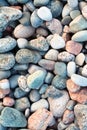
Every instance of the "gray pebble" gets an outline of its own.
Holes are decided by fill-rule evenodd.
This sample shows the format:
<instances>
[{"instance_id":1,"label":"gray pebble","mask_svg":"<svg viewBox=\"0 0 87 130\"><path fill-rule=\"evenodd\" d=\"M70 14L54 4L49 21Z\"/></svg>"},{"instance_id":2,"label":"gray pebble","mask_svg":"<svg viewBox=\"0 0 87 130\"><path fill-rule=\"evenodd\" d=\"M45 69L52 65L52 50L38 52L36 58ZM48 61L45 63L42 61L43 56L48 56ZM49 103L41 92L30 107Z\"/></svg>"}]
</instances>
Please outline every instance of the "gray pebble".
<instances>
[{"instance_id":1,"label":"gray pebble","mask_svg":"<svg viewBox=\"0 0 87 130\"><path fill-rule=\"evenodd\" d=\"M69 100L69 101L66 106L67 109L72 111L73 109L74 111L74 107L76 103L74 100Z\"/></svg>"},{"instance_id":2,"label":"gray pebble","mask_svg":"<svg viewBox=\"0 0 87 130\"><path fill-rule=\"evenodd\" d=\"M19 19L19 21L22 25L27 26L31 25L30 24L30 13L28 12L23 12L22 18Z\"/></svg>"},{"instance_id":3,"label":"gray pebble","mask_svg":"<svg viewBox=\"0 0 87 130\"><path fill-rule=\"evenodd\" d=\"M78 0L67 0L68 4L71 8L74 8L78 6Z\"/></svg>"},{"instance_id":4,"label":"gray pebble","mask_svg":"<svg viewBox=\"0 0 87 130\"><path fill-rule=\"evenodd\" d=\"M17 0L18 3L22 4L26 4L29 0Z\"/></svg>"},{"instance_id":5,"label":"gray pebble","mask_svg":"<svg viewBox=\"0 0 87 130\"><path fill-rule=\"evenodd\" d=\"M18 85L18 79L20 75L14 75L9 78L10 86L12 89L16 88Z\"/></svg>"},{"instance_id":6,"label":"gray pebble","mask_svg":"<svg viewBox=\"0 0 87 130\"><path fill-rule=\"evenodd\" d=\"M3 79L5 79L11 76L11 71L10 70L6 71L2 70L4 71L0 71L0 80Z\"/></svg>"},{"instance_id":7,"label":"gray pebble","mask_svg":"<svg viewBox=\"0 0 87 130\"><path fill-rule=\"evenodd\" d=\"M87 64L83 66L82 71L82 75L87 77Z\"/></svg>"},{"instance_id":8,"label":"gray pebble","mask_svg":"<svg viewBox=\"0 0 87 130\"><path fill-rule=\"evenodd\" d=\"M31 90L30 94L29 92L29 97L30 101L35 102L39 100L40 99L40 95L38 91L39 90Z\"/></svg>"},{"instance_id":9,"label":"gray pebble","mask_svg":"<svg viewBox=\"0 0 87 130\"><path fill-rule=\"evenodd\" d=\"M44 94L45 93L47 88L49 87L48 84L43 84L40 89L39 92L40 94Z\"/></svg>"},{"instance_id":10,"label":"gray pebble","mask_svg":"<svg viewBox=\"0 0 87 130\"><path fill-rule=\"evenodd\" d=\"M47 5L48 4L50 0L40 0L42 1L38 0L34 0L34 4L36 7L43 6Z\"/></svg>"},{"instance_id":11,"label":"gray pebble","mask_svg":"<svg viewBox=\"0 0 87 130\"><path fill-rule=\"evenodd\" d=\"M81 14L79 10L72 10L70 13L71 18L74 19L80 15Z\"/></svg>"},{"instance_id":12,"label":"gray pebble","mask_svg":"<svg viewBox=\"0 0 87 130\"><path fill-rule=\"evenodd\" d=\"M54 76L51 72L48 72L45 79L45 83L46 83L50 84Z\"/></svg>"},{"instance_id":13,"label":"gray pebble","mask_svg":"<svg viewBox=\"0 0 87 130\"><path fill-rule=\"evenodd\" d=\"M30 0L30 1L25 4L29 11L33 12L35 9L35 7L33 1Z\"/></svg>"},{"instance_id":14,"label":"gray pebble","mask_svg":"<svg viewBox=\"0 0 87 130\"><path fill-rule=\"evenodd\" d=\"M66 16L64 17L63 17L62 21L61 21L63 25L69 25L69 24L72 20L70 16Z\"/></svg>"}]
</instances>

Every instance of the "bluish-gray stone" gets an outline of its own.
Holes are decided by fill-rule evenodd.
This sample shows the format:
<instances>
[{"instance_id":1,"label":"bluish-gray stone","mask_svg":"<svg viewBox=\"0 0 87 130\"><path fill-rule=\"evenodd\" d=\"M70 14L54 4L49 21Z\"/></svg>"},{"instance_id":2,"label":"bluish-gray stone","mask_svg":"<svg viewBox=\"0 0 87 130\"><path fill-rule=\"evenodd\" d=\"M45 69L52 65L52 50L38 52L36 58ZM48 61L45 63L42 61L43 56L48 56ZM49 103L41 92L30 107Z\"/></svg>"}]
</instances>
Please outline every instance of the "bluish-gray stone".
<instances>
[{"instance_id":1,"label":"bluish-gray stone","mask_svg":"<svg viewBox=\"0 0 87 130\"><path fill-rule=\"evenodd\" d=\"M48 84L43 84L40 89L39 92L40 94L44 94L48 87L49 87Z\"/></svg>"},{"instance_id":2,"label":"bluish-gray stone","mask_svg":"<svg viewBox=\"0 0 87 130\"><path fill-rule=\"evenodd\" d=\"M48 4L50 0L34 0L34 4L36 7L40 6L44 6Z\"/></svg>"},{"instance_id":3,"label":"bluish-gray stone","mask_svg":"<svg viewBox=\"0 0 87 130\"><path fill-rule=\"evenodd\" d=\"M16 98L20 98L24 97L27 93L23 91L23 90L18 87L18 88L15 89L14 94L15 99Z\"/></svg>"},{"instance_id":4,"label":"bluish-gray stone","mask_svg":"<svg viewBox=\"0 0 87 130\"><path fill-rule=\"evenodd\" d=\"M19 19L19 21L22 25L27 26L31 25L30 24L30 13L28 12L23 12L22 18Z\"/></svg>"},{"instance_id":5,"label":"bluish-gray stone","mask_svg":"<svg viewBox=\"0 0 87 130\"><path fill-rule=\"evenodd\" d=\"M18 4L17 0L7 0L9 4L14 5Z\"/></svg>"},{"instance_id":6,"label":"bluish-gray stone","mask_svg":"<svg viewBox=\"0 0 87 130\"><path fill-rule=\"evenodd\" d=\"M18 3L22 4L26 4L29 0L17 0Z\"/></svg>"},{"instance_id":7,"label":"bluish-gray stone","mask_svg":"<svg viewBox=\"0 0 87 130\"><path fill-rule=\"evenodd\" d=\"M0 6L9 6L9 5L6 0L0 0Z\"/></svg>"},{"instance_id":8,"label":"bluish-gray stone","mask_svg":"<svg viewBox=\"0 0 87 130\"><path fill-rule=\"evenodd\" d=\"M11 71L7 70L9 71L3 71L5 70L1 71L0 72L0 80L3 79L5 79L11 76Z\"/></svg>"}]
</instances>

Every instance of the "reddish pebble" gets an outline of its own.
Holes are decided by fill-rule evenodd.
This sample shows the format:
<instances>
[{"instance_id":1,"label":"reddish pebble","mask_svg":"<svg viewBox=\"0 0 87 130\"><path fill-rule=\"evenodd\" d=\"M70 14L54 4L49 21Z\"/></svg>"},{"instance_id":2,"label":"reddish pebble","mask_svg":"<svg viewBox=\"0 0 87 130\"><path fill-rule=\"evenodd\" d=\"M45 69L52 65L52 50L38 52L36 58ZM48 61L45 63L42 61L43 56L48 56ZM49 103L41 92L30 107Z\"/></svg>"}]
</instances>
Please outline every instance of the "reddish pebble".
<instances>
[{"instance_id":1,"label":"reddish pebble","mask_svg":"<svg viewBox=\"0 0 87 130\"><path fill-rule=\"evenodd\" d=\"M5 106L9 106L9 107L14 105L15 103L14 99L10 97L4 97L3 100L3 105Z\"/></svg>"},{"instance_id":2,"label":"reddish pebble","mask_svg":"<svg viewBox=\"0 0 87 130\"><path fill-rule=\"evenodd\" d=\"M87 104L87 88L84 88L79 91L75 93L69 92L71 99L77 101L79 103L83 104Z\"/></svg>"},{"instance_id":3,"label":"reddish pebble","mask_svg":"<svg viewBox=\"0 0 87 130\"><path fill-rule=\"evenodd\" d=\"M63 119L63 123L65 124L69 124L73 122L74 120L74 112L69 110L67 110L64 112Z\"/></svg>"},{"instance_id":4,"label":"reddish pebble","mask_svg":"<svg viewBox=\"0 0 87 130\"><path fill-rule=\"evenodd\" d=\"M68 41L66 44L66 50L70 53L75 54L73 55L77 55L81 52L82 48L82 45L79 43L72 41Z\"/></svg>"},{"instance_id":5,"label":"reddish pebble","mask_svg":"<svg viewBox=\"0 0 87 130\"><path fill-rule=\"evenodd\" d=\"M76 92L80 90L80 86L76 85L71 79L68 79L66 83L66 84L68 91L72 92Z\"/></svg>"}]
</instances>

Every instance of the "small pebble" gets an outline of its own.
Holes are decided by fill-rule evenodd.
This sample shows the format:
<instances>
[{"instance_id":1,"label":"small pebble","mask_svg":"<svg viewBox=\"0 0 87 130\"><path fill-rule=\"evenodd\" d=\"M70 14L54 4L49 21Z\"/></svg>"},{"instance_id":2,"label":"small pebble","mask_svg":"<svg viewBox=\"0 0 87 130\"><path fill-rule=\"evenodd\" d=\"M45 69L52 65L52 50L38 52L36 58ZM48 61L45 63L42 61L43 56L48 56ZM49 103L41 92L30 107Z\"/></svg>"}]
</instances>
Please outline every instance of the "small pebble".
<instances>
[{"instance_id":1,"label":"small pebble","mask_svg":"<svg viewBox=\"0 0 87 130\"><path fill-rule=\"evenodd\" d=\"M30 114L30 109L28 108L26 108L25 113L25 117L28 118Z\"/></svg>"},{"instance_id":2,"label":"small pebble","mask_svg":"<svg viewBox=\"0 0 87 130\"><path fill-rule=\"evenodd\" d=\"M36 90L31 90L30 94L29 92L29 97L30 101L34 102L38 102L36 101L40 100L40 95L38 91Z\"/></svg>"},{"instance_id":3,"label":"small pebble","mask_svg":"<svg viewBox=\"0 0 87 130\"><path fill-rule=\"evenodd\" d=\"M3 105L6 106L10 107L14 105L15 104L15 100L9 97L4 97L3 100Z\"/></svg>"},{"instance_id":4,"label":"small pebble","mask_svg":"<svg viewBox=\"0 0 87 130\"><path fill-rule=\"evenodd\" d=\"M68 4L71 8L74 8L78 6L78 0L67 0Z\"/></svg>"},{"instance_id":5,"label":"small pebble","mask_svg":"<svg viewBox=\"0 0 87 130\"><path fill-rule=\"evenodd\" d=\"M25 48L27 47L28 43L28 41L27 40L23 38L20 38L17 40L17 44L20 49Z\"/></svg>"},{"instance_id":6,"label":"small pebble","mask_svg":"<svg viewBox=\"0 0 87 130\"><path fill-rule=\"evenodd\" d=\"M49 84L43 84L40 89L39 92L39 94L44 94L49 86L47 85Z\"/></svg>"},{"instance_id":7,"label":"small pebble","mask_svg":"<svg viewBox=\"0 0 87 130\"><path fill-rule=\"evenodd\" d=\"M80 15L80 11L78 10L72 10L70 13L71 18L74 19Z\"/></svg>"},{"instance_id":8,"label":"small pebble","mask_svg":"<svg viewBox=\"0 0 87 130\"><path fill-rule=\"evenodd\" d=\"M18 86L18 79L20 75L14 75L10 77L9 80L10 84L10 88L14 89L15 88Z\"/></svg>"},{"instance_id":9,"label":"small pebble","mask_svg":"<svg viewBox=\"0 0 87 130\"><path fill-rule=\"evenodd\" d=\"M54 76L52 73L48 72L45 79L45 83L46 83L50 84Z\"/></svg>"},{"instance_id":10,"label":"small pebble","mask_svg":"<svg viewBox=\"0 0 87 130\"><path fill-rule=\"evenodd\" d=\"M82 75L87 77L87 64L83 66L82 71Z\"/></svg>"},{"instance_id":11,"label":"small pebble","mask_svg":"<svg viewBox=\"0 0 87 130\"><path fill-rule=\"evenodd\" d=\"M10 70L6 71L2 70L4 71L0 70L0 80L5 79L11 76L11 71Z\"/></svg>"},{"instance_id":12,"label":"small pebble","mask_svg":"<svg viewBox=\"0 0 87 130\"><path fill-rule=\"evenodd\" d=\"M74 100L69 100L69 101L66 106L66 109L71 110L71 111L74 110L74 107L76 103Z\"/></svg>"},{"instance_id":13,"label":"small pebble","mask_svg":"<svg viewBox=\"0 0 87 130\"><path fill-rule=\"evenodd\" d=\"M70 61L69 63L68 61L67 68L67 73L68 77L71 77L73 73L74 74L76 71L76 63L74 61Z\"/></svg>"},{"instance_id":14,"label":"small pebble","mask_svg":"<svg viewBox=\"0 0 87 130\"><path fill-rule=\"evenodd\" d=\"M82 66L84 63L85 59L85 55L83 53L79 53L76 57L75 62L77 65Z\"/></svg>"},{"instance_id":15,"label":"small pebble","mask_svg":"<svg viewBox=\"0 0 87 130\"><path fill-rule=\"evenodd\" d=\"M87 20L87 5L83 7L82 10L82 14Z\"/></svg>"}]
</instances>

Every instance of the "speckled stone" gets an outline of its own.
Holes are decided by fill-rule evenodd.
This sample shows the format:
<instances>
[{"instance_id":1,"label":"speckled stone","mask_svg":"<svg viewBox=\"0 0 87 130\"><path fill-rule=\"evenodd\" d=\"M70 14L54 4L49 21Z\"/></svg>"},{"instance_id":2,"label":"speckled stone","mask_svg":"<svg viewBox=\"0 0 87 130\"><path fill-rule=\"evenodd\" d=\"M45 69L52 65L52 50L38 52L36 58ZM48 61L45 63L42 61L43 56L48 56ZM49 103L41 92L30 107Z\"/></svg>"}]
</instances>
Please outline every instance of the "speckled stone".
<instances>
[{"instance_id":1,"label":"speckled stone","mask_svg":"<svg viewBox=\"0 0 87 130\"><path fill-rule=\"evenodd\" d=\"M27 123L26 119L22 113L17 110L13 108L7 107L5 107L1 113L0 119L0 123L4 126L7 127L24 127L28 124Z\"/></svg>"},{"instance_id":2,"label":"speckled stone","mask_svg":"<svg viewBox=\"0 0 87 130\"><path fill-rule=\"evenodd\" d=\"M0 70L7 70L11 69L14 65L15 63L15 59L13 54L11 53L6 53L4 54L0 54Z\"/></svg>"},{"instance_id":3,"label":"speckled stone","mask_svg":"<svg viewBox=\"0 0 87 130\"><path fill-rule=\"evenodd\" d=\"M15 48L16 44L16 40L13 38L9 36L5 38L1 38L0 41L0 53L4 53L10 51Z\"/></svg>"},{"instance_id":4,"label":"speckled stone","mask_svg":"<svg viewBox=\"0 0 87 130\"><path fill-rule=\"evenodd\" d=\"M40 70L37 71L27 77L27 84L29 88L35 89L39 89L44 82L46 74L44 71Z\"/></svg>"},{"instance_id":5,"label":"speckled stone","mask_svg":"<svg viewBox=\"0 0 87 130\"><path fill-rule=\"evenodd\" d=\"M28 49L22 49L18 50L15 57L17 62L22 64L31 63L37 63L41 58L40 54L38 52L32 51Z\"/></svg>"}]
</instances>

